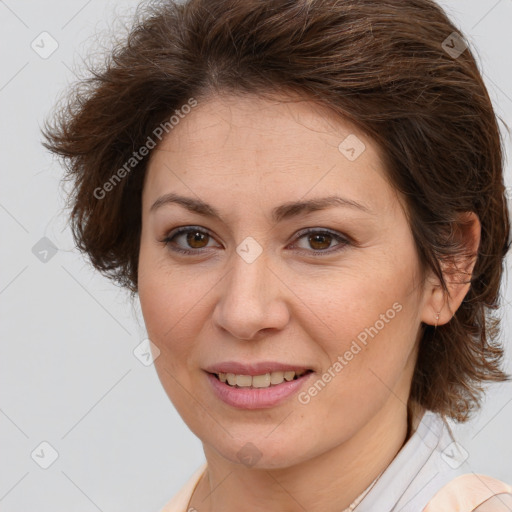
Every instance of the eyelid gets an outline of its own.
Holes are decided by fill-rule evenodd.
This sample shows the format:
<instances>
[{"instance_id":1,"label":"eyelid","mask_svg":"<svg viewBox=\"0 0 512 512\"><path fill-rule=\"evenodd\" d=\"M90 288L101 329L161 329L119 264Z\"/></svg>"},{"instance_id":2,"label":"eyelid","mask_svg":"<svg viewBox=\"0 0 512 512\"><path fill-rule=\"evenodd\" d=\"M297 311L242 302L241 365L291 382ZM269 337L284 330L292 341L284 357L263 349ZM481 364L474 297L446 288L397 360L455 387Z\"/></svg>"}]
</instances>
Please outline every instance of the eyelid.
<instances>
[{"instance_id":1,"label":"eyelid","mask_svg":"<svg viewBox=\"0 0 512 512\"><path fill-rule=\"evenodd\" d=\"M216 241L216 239L213 235L208 229L201 226L191 225L185 225L173 229L167 233L165 235L160 241L165 246L170 246L172 239L183 234L185 234L191 231L198 231L202 232L206 234L212 239ZM193 253L198 254L202 252L208 248L196 249L186 249L173 247L171 250L178 252L187 253Z\"/></svg>"},{"instance_id":2,"label":"eyelid","mask_svg":"<svg viewBox=\"0 0 512 512\"><path fill-rule=\"evenodd\" d=\"M292 241L297 241L309 234L314 233L327 234L333 237L338 243L334 246L325 250L317 250L297 249L301 254L317 256L328 255L342 250L345 246L353 244L352 238L329 228L315 227L310 227L297 231L293 236ZM201 226L191 225L186 225L175 228L165 235L161 242L167 247L171 246L172 239L183 234L195 230L206 234L215 241L217 241L215 237L208 229ZM169 250L184 254L192 254L199 255L212 247L206 247L198 249L185 249L178 246L174 246ZM339 245L340 248L336 249Z\"/></svg>"},{"instance_id":3,"label":"eyelid","mask_svg":"<svg viewBox=\"0 0 512 512\"><path fill-rule=\"evenodd\" d=\"M309 228L305 228L296 232L294 235L294 239L299 238L307 234L314 233L324 233L329 234L335 237L346 240L347 242L350 240L348 236L343 234L339 232L328 228L318 227L311 227Z\"/></svg>"},{"instance_id":4,"label":"eyelid","mask_svg":"<svg viewBox=\"0 0 512 512\"><path fill-rule=\"evenodd\" d=\"M312 228L306 228L295 233L293 240L299 240L309 234L319 233L322 234L327 234L335 238L338 243L334 246L325 250L314 250L298 249L301 254L317 256L328 255L341 251L344 247L353 243L350 237L328 228L314 227Z\"/></svg>"}]
</instances>

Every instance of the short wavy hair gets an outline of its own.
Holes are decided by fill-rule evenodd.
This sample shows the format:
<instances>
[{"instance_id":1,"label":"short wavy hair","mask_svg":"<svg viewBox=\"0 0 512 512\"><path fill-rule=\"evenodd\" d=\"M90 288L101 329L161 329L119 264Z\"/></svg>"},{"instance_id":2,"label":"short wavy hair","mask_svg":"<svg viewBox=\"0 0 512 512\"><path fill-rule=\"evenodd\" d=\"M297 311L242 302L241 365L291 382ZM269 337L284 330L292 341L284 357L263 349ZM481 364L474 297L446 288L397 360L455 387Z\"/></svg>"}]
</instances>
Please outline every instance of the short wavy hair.
<instances>
[{"instance_id":1,"label":"short wavy hair","mask_svg":"<svg viewBox=\"0 0 512 512\"><path fill-rule=\"evenodd\" d=\"M419 351L409 400L459 421L466 421L472 411L479 407L485 382L509 380L501 368L504 351L498 339L500 333L499 292L505 257L510 246L510 223L503 176L502 141L495 112L470 47L443 10L431 0L192 0L181 3L161 1L141 3L126 37L116 43L101 64L88 67L89 77L78 81L43 126L44 146L61 158L73 188L70 198L72 231L79 249L87 254L95 268L136 294L141 222L141 196L145 172L151 151L133 161L134 154L147 143L149 137L191 98L204 99L219 93L264 95L289 91L325 106L366 133L383 149L388 180L405 200L406 212L423 271L432 269L448 293L441 263L465 252L458 235L463 227L460 212L475 212L481 221L481 239L469 291L449 323L435 327L423 323ZM119 180L112 182L115 172Z\"/></svg>"}]
</instances>

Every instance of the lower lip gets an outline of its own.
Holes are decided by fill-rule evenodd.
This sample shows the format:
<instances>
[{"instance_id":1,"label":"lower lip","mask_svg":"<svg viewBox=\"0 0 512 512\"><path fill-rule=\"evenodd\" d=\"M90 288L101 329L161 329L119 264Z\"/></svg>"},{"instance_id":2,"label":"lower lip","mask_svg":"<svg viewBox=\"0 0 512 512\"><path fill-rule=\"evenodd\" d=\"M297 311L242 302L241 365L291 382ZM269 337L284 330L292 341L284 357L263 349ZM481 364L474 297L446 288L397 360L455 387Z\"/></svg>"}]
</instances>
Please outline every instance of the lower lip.
<instances>
[{"instance_id":1,"label":"lower lip","mask_svg":"<svg viewBox=\"0 0 512 512\"><path fill-rule=\"evenodd\" d=\"M294 380L271 386L266 388L236 387L232 387L227 384L220 381L217 377L207 372L207 376L216 396L229 405L242 409L256 409L269 408L277 405L289 397L298 392L299 388L313 375L312 371Z\"/></svg>"}]
</instances>

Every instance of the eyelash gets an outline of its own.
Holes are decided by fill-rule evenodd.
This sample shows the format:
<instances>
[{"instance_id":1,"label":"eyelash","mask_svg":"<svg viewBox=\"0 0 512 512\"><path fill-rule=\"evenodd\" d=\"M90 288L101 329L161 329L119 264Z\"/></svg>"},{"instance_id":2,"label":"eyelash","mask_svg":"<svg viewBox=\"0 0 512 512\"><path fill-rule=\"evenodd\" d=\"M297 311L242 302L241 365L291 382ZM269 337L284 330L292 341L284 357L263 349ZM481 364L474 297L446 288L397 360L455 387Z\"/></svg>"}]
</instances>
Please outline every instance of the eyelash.
<instances>
[{"instance_id":1,"label":"eyelash","mask_svg":"<svg viewBox=\"0 0 512 512\"><path fill-rule=\"evenodd\" d=\"M306 254L309 256L321 256L338 252L344 249L347 245L351 244L350 240L346 237L344 237L337 233L327 229L308 228L307 230L299 231L297 234L296 239L300 239L311 234L326 234L331 236L339 243L332 248L324 250L314 250L309 251L305 250L300 251L301 254ZM190 232L200 232L208 235L213 238L211 234L206 230L198 226L189 226L178 228L167 235L161 242L172 251L188 255L197 255L208 248L196 249L184 249L177 246L171 246L171 242L177 237L182 234Z\"/></svg>"}]
</instances>

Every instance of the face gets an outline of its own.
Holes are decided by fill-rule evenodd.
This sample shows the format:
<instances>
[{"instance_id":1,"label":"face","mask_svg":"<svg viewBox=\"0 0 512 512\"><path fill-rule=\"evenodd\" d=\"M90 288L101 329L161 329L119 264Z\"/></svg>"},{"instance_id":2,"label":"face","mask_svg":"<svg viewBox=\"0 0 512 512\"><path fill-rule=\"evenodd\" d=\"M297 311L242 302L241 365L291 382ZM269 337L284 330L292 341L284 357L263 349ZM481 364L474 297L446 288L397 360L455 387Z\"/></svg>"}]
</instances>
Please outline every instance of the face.
<instances>
[{"instance_id":1,"label":"face","mask_svg":"<svg viewBox=\"0 0 512 512\"><path fill-rule=\"evenodd\" d=\"M163 387L185 422L206 447L225 459L237 463L250 459L256 467L288 467L334 449L406 405L414 366L419 329L427 298L420 281L420 267L412 236L398 196L386 179L379 148L365 134L307 101L273 101L252 97L218 96L202 101L178 122L151 156L144 185L138 288L148 336L160 352L154 363Z\"/></svg>"}]
</instances>

